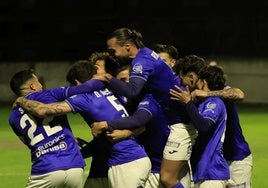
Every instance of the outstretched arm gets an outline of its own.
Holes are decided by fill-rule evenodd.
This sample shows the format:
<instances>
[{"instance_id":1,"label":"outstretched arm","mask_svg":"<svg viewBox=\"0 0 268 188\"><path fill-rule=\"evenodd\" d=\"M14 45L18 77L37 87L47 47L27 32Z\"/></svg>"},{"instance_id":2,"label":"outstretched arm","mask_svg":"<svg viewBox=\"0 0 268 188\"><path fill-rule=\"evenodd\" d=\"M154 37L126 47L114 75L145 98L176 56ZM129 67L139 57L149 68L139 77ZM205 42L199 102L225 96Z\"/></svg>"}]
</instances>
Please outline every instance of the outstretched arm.
<instances>
[{"instance_id":1,"label":"outstretched arm","mask_svg":"<svg viewBox=\"0 0 268 188\"><path fill-rule=\"evenodd\" d=\"M113 77L109 74L107 73L103 73L105 74L96 74L92 77L95 79L101 80L103 81L107 81L111 90L114 92L115 92L120 95L124 96L128 98L137 98L144 86L146 82L146 81L140 78L130 78L130 82L128 83L125 82L121 80L119 80Z\"/></svg>"},{"instance_id":2,"label":"outstretched arm","mask_svg":"<svg viewBox=\"0 0 268 188\"><path fill-rule=\"evenodd\" d=\"M73 95L84 93L90 93L96 90L98 90L104 88L105 86L104 82L100 81L101 80L92 79L90 80L89 80L80 85L75 86L71 86L67 89L66 94L66 98L67 98Z\"/></svg>"},{"instance_id":3,"label":"outstretched arm","mask_svg":"<svg viewBox=\"0 0 268 188\"><path fill-rule=\"evenodd\" d=\"M68 104L68 103L64 101L62 102L46 104L37 101L31 100L29 100L23 97L20 97L16 99L15 103L16 105L21 107L28 112L33 115L41 118L45 118L49 116L57 116L69 113L70 112L72 112L72 110Z\"/></svg>"},{"instance_id":4,"label":"outstretched arm","mask_svg":"<svg viewBox=\"0 0 268 188\"><path fill-rule=\"evenodd\" d=\"M131 116L125 117L113 120L106 122L108 121L95 122L91 124L91 129L93 136L98 136L104 131L112 131L118 129L129 129L133 130L133 129L142 127L143 126L152 118L152 114L146 110L142 109L141 109L137 111Z\"/></svg>"},{"instance_id":5,"label":"outstretched arm","mask_svg":"<svg viewBox=\"0 0 268 188\"><path fill-rule=\"evenodd\" d=\"M191 94L193 100L197 100L198 98L202 98L212 96L217 96L223 99L227 100L236 101L243 100L245 96L243 91L238 88L230 88L231 87L221 90L208 91L198 90L194 90Z\"/></svg>"}]
</instances>

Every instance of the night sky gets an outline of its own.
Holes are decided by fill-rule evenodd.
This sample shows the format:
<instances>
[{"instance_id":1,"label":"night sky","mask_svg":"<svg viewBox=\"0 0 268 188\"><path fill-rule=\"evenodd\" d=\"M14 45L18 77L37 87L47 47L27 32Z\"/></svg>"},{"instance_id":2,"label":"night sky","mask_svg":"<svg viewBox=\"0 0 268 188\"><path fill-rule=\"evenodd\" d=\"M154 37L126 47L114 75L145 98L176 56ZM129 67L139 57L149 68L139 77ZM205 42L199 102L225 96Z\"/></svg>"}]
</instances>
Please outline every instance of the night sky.
<instances>
[{"instance_id":1,"label":"night sky","mask_svg":"<svg viewBox=\"0 0 268 188\"><path fill-rule=\"evenodd\" d=\"M215 57L219 56L252 57L268 57L268 1L255 1L253 2L229 0L222 1L204 0L167 0L163 1L129 0L100 0L96 1L88 0L81 1L75 0L4 0L0 2L0 61L61 61L81 59L87 59L92 52L98 51L102 51L106 49L106 35L115 29L122 27L127 27L142 32L144 44L149 47L156 43L162 43L171 44L177 47L181 56L192 53L204 56Z\"/></svg>"}]
</instances>

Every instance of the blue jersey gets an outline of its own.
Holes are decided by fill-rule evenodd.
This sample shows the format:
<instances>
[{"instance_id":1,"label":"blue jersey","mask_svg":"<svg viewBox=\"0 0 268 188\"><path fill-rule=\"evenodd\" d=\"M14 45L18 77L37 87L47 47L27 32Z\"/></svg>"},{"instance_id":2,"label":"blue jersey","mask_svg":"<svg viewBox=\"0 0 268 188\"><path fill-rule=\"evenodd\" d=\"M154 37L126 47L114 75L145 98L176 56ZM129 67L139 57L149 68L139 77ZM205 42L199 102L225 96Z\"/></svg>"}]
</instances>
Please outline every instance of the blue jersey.
<instances>
[{"instance_id":1,"label":"blue jersey","mask_svg":"<svg viewBox=\"0 0 268 188\"><path fill-rule=\"evenodd\" d=\"M155 99L161 106L165 114L170 125L177 123L186 123L190 121L187 113L182 103L177 101L171 101L169 91L170 89L174 89L174 86L177 85L183 88L181 85L181 81L179 77L177 77L168 64L161 59L157 53L148 48L141 48L136 56L132 62L132 67L130 75L130 79L133 78L138 78L142 79L146 81L145 88L146 92L152 94Z\"/></svg>"},{"instance_id":2,"label":"blue jersey","mask_svg":"<svg viewBox=\"0 0 268 188\"><path fill-rule=\"evenodd\" d=\"M224 101L226 107L227 113L227 123L225 137L223 148L224 152L224 156L226 160L241 160L250 155L251 151L248 144L245 139L243 135L241 126L239 120L239 118L237 110L236 105L234 102L230 101Z\"/></svg>"},{"instance_id":3,"label":"blue jersey","mask_svg":"<svg viewBox=\"0 0 268 188\"><path fill-rule=\"evenodd\" d=\"M32 164L31 175L38 175L58 170L63 170L73 168L83 168L85 165L85 163L78 146L72 133L66 115L43 119L31 116L31 115L26 113L22 108L15 108L11 113L9 118L9 122L13 130L16 134L24 143L30 149L31 153L31 158ZM64 100L66 98L65 96L66 88L58 88L56 89L48 90L46 91L34 92L26 96L27 99L36 100L45 103L52 103Z\"/></svg>"},{"instance_id":4,"label":"blue jersey","mask_svg":"<svg viewBox=\"0 0 268 188\"><path fill-rule=\"evenodd\" d=\"M169 135L170 131L168 124L161 108L159 105L150 94L147 94L138 105L138 110L142 109L147 111L152 114L152 119L146 124L146 128L145 132L138 137L140 142L144 147L149 158L150 158L152 166L151 172L154 173L160 173L160 168L162 161L163 155L163 151L166 144L167 139Z\"/></svg>"},{"instance_id":5,"label":"blue jersey","mask_svg":"<svg viewBox=\"0 0 268 188\"><path fill-rule=\"evenodd\" d=\"M205 118L207 118L211 120L215 123L213 128L206 132L199 132L191 157L191 162L193 173L194 182L196 183L202 180L226 180L230 177L228 164L227 163L223 156L223 149L222 151L224 137L226 126L226 110L224 104L220 98L216 97L209 97L204 100L198 107L199 113L201 115Z\"/></svg>"},{"instance_id":6,"label":"blue jersey","mask_svg":"<svg viewBox=\"0 0 268 188\"><path fill-rule=\"evenodd\" d=\"M90 125L94 122L101 121L106 121L120 118L128 116L128 114L126 110L116 97L107 89L95 91L93 93L83 94L78 95L70 97L66 100L69 104L73 111L73 112L77 112L81 114L85 121ZM136 138L130 137L119 142L112 144L109 155L108 166L120 165L121 164L145 157L147 155L145 152L143 147L137 143ZM108 146L110 144L107 140Z\"/></svg>"}]
</instances>

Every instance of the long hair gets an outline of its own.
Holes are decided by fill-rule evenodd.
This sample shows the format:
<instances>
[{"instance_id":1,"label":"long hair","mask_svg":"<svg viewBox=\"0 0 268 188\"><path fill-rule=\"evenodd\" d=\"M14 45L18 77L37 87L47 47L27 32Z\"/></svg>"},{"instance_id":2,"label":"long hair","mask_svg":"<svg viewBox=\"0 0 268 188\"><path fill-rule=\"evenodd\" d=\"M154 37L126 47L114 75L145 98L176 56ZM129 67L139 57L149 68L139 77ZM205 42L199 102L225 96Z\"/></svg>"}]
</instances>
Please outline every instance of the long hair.
<instances>
[{"instance_id":1,"label":"long hair","mask_svg":"<svg viewBox=\"0 0 268 188\"><path fill-rule=\"evenodd\" d=\"M117 43L121 46L123 46L125 42L129 42L133 44L138 48L140 48L144 47L144 45L142 41L142 34L139 32L135 30L132 30L128 28L119 28L111 33L108 37L108 39L115 38L117 39Z\"/></svg>"}]
</instances>

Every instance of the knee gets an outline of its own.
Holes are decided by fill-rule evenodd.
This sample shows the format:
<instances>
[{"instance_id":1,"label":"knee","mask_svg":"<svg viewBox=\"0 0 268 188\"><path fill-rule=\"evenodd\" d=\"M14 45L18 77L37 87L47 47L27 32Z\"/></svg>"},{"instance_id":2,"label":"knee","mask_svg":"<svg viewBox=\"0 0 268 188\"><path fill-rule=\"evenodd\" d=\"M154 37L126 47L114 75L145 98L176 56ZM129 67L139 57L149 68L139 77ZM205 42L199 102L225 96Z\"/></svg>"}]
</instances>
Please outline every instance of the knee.
<instances>
[{"instance_id":1,"label":"knee","mask_svg":"<svg viewBox=\"0 0 268 188\"><path fill-rule=\"evenodd\" d=\"M168 174L163 174L161 175L160 176L160 180L163 185L167 188L171 188L174 184L175 185L178 180L173 178L172 177L167 175Z\"/></svg>"}]
</instances>

